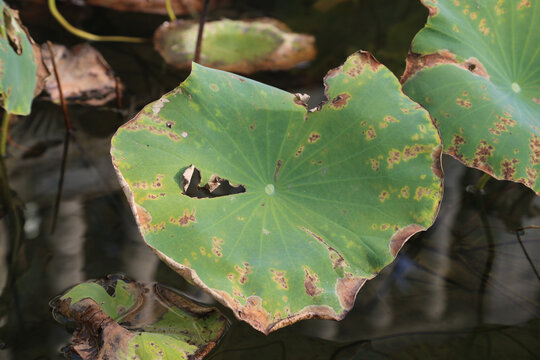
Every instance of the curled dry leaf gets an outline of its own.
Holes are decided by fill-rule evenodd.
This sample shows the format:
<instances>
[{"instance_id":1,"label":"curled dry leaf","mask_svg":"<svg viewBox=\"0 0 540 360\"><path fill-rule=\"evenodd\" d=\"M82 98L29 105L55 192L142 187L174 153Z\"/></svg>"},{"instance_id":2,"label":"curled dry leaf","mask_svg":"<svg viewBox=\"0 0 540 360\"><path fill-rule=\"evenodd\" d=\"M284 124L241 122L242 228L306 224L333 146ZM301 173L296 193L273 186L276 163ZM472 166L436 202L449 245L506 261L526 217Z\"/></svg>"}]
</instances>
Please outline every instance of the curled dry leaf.
<instances>
[{"instance_id":1,"label":"curled dry leaf","mask_svg":"<svg viewBox=\"0 0 540 360\"><path fill-rule=\"evenodd\" d=\"M62 322L73 322L77 324L68 352L85 360L96 359L202 359L217 343L226 329L227 322L217 309L205 307L197 304L168 288L155 283L145 285L121 277L110 276L91 282L79 284L52 302L54 318Z\"/></svg>"},{"instance_id":2,"label":"curled dry leaf","mask_svg":"<svg viewBox=\"0 0 540 360\"><path fill-rule=\"evenodd\" d=\"M201 54L201 64L211 67L244 74L267 70L284 70L292 68L300 63L312 60L316 54L314 43L314 37L310 35L292 33L286 25L276 20L265 18L248 21L232 20L226 19L205 23ZM168 63L181 69L189 69L193 58L198 30L198 22L179 20L175 22L166 22L154 33L154 45L156 49Z\"/></svg>"},{"instance_id":3,"label":"curled dry leaf","mask_svg":"<svg viewBox=\"0 0 540 360\"><path fill-rule=\"evenodd\" d=\"M124 11L148 13L166 15L167 13L166 4L166 0L86 0L87 4L104 7L119 11ZM178 15L183 15L202 11L204 2L204 0L171 0L171 5L175 14ZM211 0L208 7L211 9L226 1L223 0Z\"/></svg>"},{"instance_id":4,"label":"curled dry leaf","mask_svg":"<svg viewBox=\"0 0 540 360\"><path fill-rule=\"evenodd\" d=\"M229 73L194 64L191 75L176 89L146 107L132 120L119 129L112 142L113 162L146 242L160 258L180 274L204 289L233 310L236 316L265 334L300 320L310 318L342 319L352 307L360 287L392 261L403 244L413 235L431 225L437 213L442 194L440 138L426 111L403 94L399 83L392 73L366 52L359 52L349 57L343 66L330 71L325 79L327 102L314 111L307 111L303 95L293 94ZM212 191L216 181L242 187L243 191L229 191L225 196L205 198L188 194L191 187Z\"/></svg>"},{"instance_id":5,"label":"curled dry leaf","mask_svg":"<svg viewBox=\"0 0 540 360\"><path fill-rule=\"evenodd\" d=\"M116 98L116 86L122 88L122 84L117 84L112 69L99 52L87 43L77 45L70 49L62 45L54 44L53 49L56 63L60 76L63 94L65 98L68 102L100 106ZM60 102L58 87L55 76L49 76L46 81L45 88L54 102ZM49 49L46 44L42 44L42 52L44 61L51 74L53 70Z\"/></svg>"}]
</instances>

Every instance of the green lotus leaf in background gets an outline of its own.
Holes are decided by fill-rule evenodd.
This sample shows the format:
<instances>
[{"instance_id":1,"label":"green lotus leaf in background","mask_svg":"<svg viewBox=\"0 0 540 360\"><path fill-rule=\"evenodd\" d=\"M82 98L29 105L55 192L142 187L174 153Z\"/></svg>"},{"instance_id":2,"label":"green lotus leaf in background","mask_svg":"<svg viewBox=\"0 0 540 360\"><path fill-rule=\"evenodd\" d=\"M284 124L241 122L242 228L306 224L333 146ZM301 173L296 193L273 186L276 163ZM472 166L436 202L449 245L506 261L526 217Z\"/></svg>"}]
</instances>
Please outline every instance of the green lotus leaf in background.
<instances>
[{"instance_id":1,"label":"green lotus leaf in background","mask_svg":"<svg viewBox=\"0 0 540 360\"><path fill-rule=\"evenodd\" d=\"M303 62L312 60L316 54L313 36L293 33L286 25L276 20L268 18L247 21L223 19L218 21L213 21L205 23L200 63L214 68L245 74L266 70L287 70ZM166 22L154 33L154 44L156 49L169 64L182 69L189 69L194 56L199 25L197 21L189 21L179 20L175 22Z\"/></svg>"},{"instance_id":2,"label":"green lotus leaf in background","mask_svg":"<svg viewBox=\"0 0 540 360\"><path fill-rule=\"evenodd\" d=\"M83 359L202 359L217 343L226 330L227 322L217 309L204 307L196 304L177 293L159 284L144 285L127 279L111 277L93 282L79 284L60 297L53 301L54 313L58 319L76 322L78 326L73 335L72 343L69 348L69 352Z\"/></svg>"},{"instance_id":3,"label":"green lotus leaf in background","mask_svg":"<svg viewBox=\"0 0 540 360\"><path fill-rule=\"evenodd\" d=\"M424 5L428 7L430 14L426 26L414 38L403 79L405 92L429 111L439 128L443 142L444 150L468 166L478 168L497 178L520 182L540 194L540 182L537 177L540 166L540 32L540 3L535 0L484 0L423 0Z\"/></svg>"},{"instance_id":4,"label":"green lotus leaf in background","mask_svg":"<svg viewBox=\"0 0 540 360\"><path fill-rule=\"evenodd\" d=\"M360 287L393 260L403 243L413 234L430 226L436 215L441 197L440 139L426 111L403 94L397 79L368 53L358 52L348 58L344 65L329 72L325 80L328 102L308 113L303 95L294 95L236 75L193 64L192 73L179 87L147 106L132 120L119 129L112 142L113 161L147 244L171 267L231 308L238 317L265 333L306 318L342 319L351 308ZM214 192L224 186L231 195L216 197ZM197 170L203 181L198 187Z\"/></svg>"},{"instance_id":5,"label":"green lotus leaf in background","mask_svg":"<svg viewBox=\"0 0 540 360\"><path fill-rule=\"evenodd\" d=\"M1 0L0 1L0 80L1 106L9 113L23 115L29 114L31 110L31 106L37 82L37 72L38 68L32 45L28 35L19 20L17 12L12 10Z\"/></svg>"}]
</instances>

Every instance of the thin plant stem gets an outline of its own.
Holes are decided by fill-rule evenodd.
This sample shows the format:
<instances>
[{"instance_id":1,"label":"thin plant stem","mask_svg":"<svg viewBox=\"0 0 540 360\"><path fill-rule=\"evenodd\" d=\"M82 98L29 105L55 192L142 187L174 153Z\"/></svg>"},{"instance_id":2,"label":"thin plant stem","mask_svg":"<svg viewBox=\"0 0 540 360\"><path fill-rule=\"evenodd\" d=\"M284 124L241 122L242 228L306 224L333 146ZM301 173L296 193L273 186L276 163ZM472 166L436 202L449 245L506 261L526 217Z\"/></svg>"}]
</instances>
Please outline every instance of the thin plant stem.
<instances>
[{"instance_id":1,"label":"thin plant stem","mask_svg":"<svg viewBox=\"0 0 540 360\"><path fill-rule=\"evenodd\" d=\"M477 195L480 206L480 219L482 223L486 240L488 245L487 249L488 253L479 286L477 308L477 315L478 323L481 324L484 322L484 307L486 299L486 289L490 279L495 255L495 243L488 218L486 214L486 209L482 195ZM485 185L485 181L482 186Z\"/></svg>"},{"instance_id":2,"label":"thin plant stem","mask_svg":"<svg viewBox=\"0 0 540 360\"><path fill-rule=\"evenodd\" d=\"M515 230L516 231L522 231L530 229L540 229L540 225L531 225L523 227L522 227Z\"/></svg>"},{"instance_id":3,"label":"thin plant stem","mask_svg":"<svg viewBox=\"0 0 540 360\"><path fill-rule=\"evenodd\" d=\"M54 233L57 221L61 198L67 161L67 158L69 146L69 140L72 133L72 129L67 110L67 105L62 90L60 76L56 65L54 51L51 43L49 40L47 44L51 57L51 61L58 88L65 125L65 132L63 148L62 160L61 164L60 175L54 207L51 230L51 234Z\"/></svg>"},{"instance_id":4,"label":"thin plant stem","mask_svg":"<svg viewBox=\"0 0 540 360\"><path fill-rule=\"evenodd\" d=\"M0 156L4 157L6 154L6 146L8 138L8 132L11 115L6 111L7 112L4 112L1 130L2 131L0 141Z\"/></svg>"},{"instance_id":5,"label":"thin plant stem","mask_svg":"<svg viewBox=\"0 0 540 360\"><path fill-rule=\"evenodd\" d=\"M14 202L9 183L7 169L4 161L6 154L6 147L8 126L11 116L8 112L4 112L2 119L2 132L0 135L0 193L1 201L4 203L8 210L9 218L9 227L12 241L10 245L11 249L9 269L7 282L9 288L14 283L16 262L22 235L22 222L18 211Z\"/></svg>"},{"instance_id":6,"label":"thin plant stem","mask_svg":"<svg viewBox=\"0 0 540 360\"><path fill-rule=\"evenodd\" d=\"M484 173L482 177L479 180L476 185L477 190L483 190L483 189L487 183L491 178L490 174Z\"/></svg>"},{"instance_id":7,"label":"thin plant stem","mask_svg":"<svg viewBox=\"0 0 540 360\"><path fill-rule=\"evenodd\" d=\"M135 37L121 36L105 36L93 34L82 30L77 28L72 25L61 15L56 6L56 0L48 0L48 4L50 12L57 21L62 26L68 31L74 35L91 41L100 41L119 42L123 42L140 43L149 41L149 39Z\"/></svg>"},{"instance_id":8,"label":"thin plant stem","mask_svg":"<svg viewBox=\"0 0 540 360\"><path fill-rule=\"evenodd\" d=\"M199 63L200 63L200 59L201 53L202 43L204 27L206 20L206 16L208 8L209 2L209 0L205 0L204 5L199 22L199 26L197 39L194 57L194 62Z\"/></svg>"},{"instance_id":9,"label":"thin plant stem","mask_svg":"<svg viewBox=\"0 0 540 360\"><path fill-rule=\"evenodd\" d=\"M518 230L517 232L516 230L516 236L519 243L523 252L538 280L540 281L540 275L537 270L525 247L521 239L521 237Z\"/></svg>"},{"instance_id":10,"label":"thin plant stem","mask_svg":"<svg viewBox=\"0 0 540 360\"><path fill-rule=\"evenodd\" d=\"M170 19L170 21L175 21L176 19L176 17L174 11L172 7L171 0L165 0L166 8L168 15Z\"/></svg>"}]
</instances>

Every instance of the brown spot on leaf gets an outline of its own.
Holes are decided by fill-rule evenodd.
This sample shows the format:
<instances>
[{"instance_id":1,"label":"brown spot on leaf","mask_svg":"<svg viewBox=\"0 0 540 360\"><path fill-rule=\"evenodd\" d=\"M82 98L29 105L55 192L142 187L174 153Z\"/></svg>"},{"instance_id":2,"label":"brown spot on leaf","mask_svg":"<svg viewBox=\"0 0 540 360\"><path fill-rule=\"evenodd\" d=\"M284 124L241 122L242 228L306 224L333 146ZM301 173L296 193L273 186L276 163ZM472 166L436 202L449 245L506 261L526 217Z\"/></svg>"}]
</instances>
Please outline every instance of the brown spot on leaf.
<instances>
[{"instance_id":1,"label":"brown spot on leaf","mask_svg":"<svg viewBox=\"0 0 540 360\"><path fill-rule=\"evenodd\" d=\"M422 55L413 53L409 53L406 62L406 69L400 81L404 83L422 69L433 67L442 64L451 64L462 68L475 74L483 77L489 80L489 76L483 64L477 59L472 57L462 62L456 61L456 55L447 50L443 50L438 53L426 55Z\"/></svg>"},{"instance_id":2,"label":"brown spot on leaf","mask_svg":"<svg viewBox=\"0 0 540 360\"><path fill-rule=\"evenodd\" d=\"M540 136L533 134L529 141L529 147L531 151L530 154L531 163L533 166L539 164L540 162Z\"/></svg>"},{"instance_id":3,"label":"brown spot on leaf","mask_svg":"<svg viewBox=\"0 0 540 360\"><path fill-rule=\"evenodd\" d=\"M458 157L459 150L461 145L466 143L465 138L457 134L454 134L452 141L452 146L449 147L448 152L449 154L453 156Z\"/></svg>"},{"instance_id":4,"label":"brown spot on leaf","mask_svg":"<svg viewBox=\"0 0 540 360\"><path fill-rule=\"evenodd\" d=\"M303 267L305 274L304 284L306 293L310 296L313 297L317 296L323 293L323 290L318 287L318 285L320 281L318 275L310 270L309 268L305 267Z\"/></svg>"},{"instance_id":5,"label":"brown spot on leaf","mask_svg":"<svg viewBox=\"0 0 540 360\"><path fill-rule=\"evenodd\" d=\"M531 6L531 4L530 0L521 0L517 7L518 10L522 10L524 8L530 8Z\"/></svg>"},{"instance_id":6,"label":"brown spot on leaf","mask_svg":"<svg viewBox=\"0 0 540 360\"><path fill-rule=\"evenodd\" d=\"M220 238L214 237L212 239L212 251L214 255L218 257L222 257L222 247L220 247L224 244L224 240Z\"/></svg>"},{"instance_id":7,"label":"brown spot on leaf","mask_svg":"<svg viewBox=\"0 0 540 360\"><path fill-rule=\"evenodd\" d=\"M153 189L157 189L162 187L162 180L164 176L162 174L158 174L155 181L151 183L151 188Z\"/></svg>"},{"instance_id":8,"label":"brown spot on leaf","mask_svg":"<svg viewBox=\"0 0 540 360\"><path fill-rule=\"evenodd\" d=\"M514 159L510 160L506 158L501 163L502 172L505 180L513 180L516 170L515 165L520 162L518 161L520 160Z\"/></svg>"},{"instance_id":9,"label":"brown spot on leaf","mask_svg":"<svg viewBox=\"0 0 540 360\"><path fill-rule=\"evenodd\" d=\"M146 181L136 181L131 184L131 186L132 188L137 189L144 189L142 190L148 189L148 185Z\"/></svg>"},{"instance_id":10,"label":"brown spot on leaf","mask_svg":"<svg viewBox=\"0 0 540 360\"><path fill-rule=\"evenodd\" d=\"M165 193L153 194L149 193L148 195L147 193L147 199L154 200L158 198L166 196L165 195Z\"/></svg>"},{"instance_id":11,"label":"brown spot on leaf","mask_svg":"<svg viewBox=\"0 0 540 360\"><path fill-rule=\"evenodd\" d=\"M262 307L262 298L255 296L249 296L244 306L236 312L237 316L241 319L247 322L257 329L264 331L268 326L272 319L271 315Z\"/></svg>"},{"instance_id":12,"label":"brown spot on leaf","mask_svg":"<svg viewBox=\"0 0 540 360\"><path fill-rule=\"evenodd\" d=\"M376 171L379 169L379 162L375 159L370 159L371 163L371 168Z\"/></svg>"},{"instance_id":13,"label":"brown spot on leaf","mask_svg":"<svg viewBox=\"0 0 540 360\"><path fill-rule=\"evenodd\" d=\"M389 169L393 168L393 166L401 161L401 153L399 150L393 149L390 151L389 152L389 156L387 159L388 167Z\"/></svg>"},{"instance_id":14,"label":"brown spot on leaf","mask_svg":"<svg viewBox=\"0 0 540 360\"><path fill-rule=\"evenodd\" d=\"M404 186L401 190L400 192L401 194L404 198L408 198L409 196L409 188L408 186Z\"/></svg>"},{"instance_id":15,"label":"brown spot on leaf","mask_svg":"<svg viewBox=\"0 0 540 360\"><path fill-rule=\"evenodd\" d=\"M340 278L337 280L336 287L336 292L338 296L340 304L344 310L348 311L354 306L355 298L359 290L363 285L367 279L356 277L349 276L351 277Z\"/></svg>"},{"instance_id":16,"label":"brown spot on leaf","mask_svg":"<svg viewBox=\"0 0 540 360\"><path fill-rule=\"evenodd\" d=\"M253 266L246 262L242 263L243 267L241 267L237 265L234 266L235 270L239 273L238 282L243 285L244 284L248 281L248 279L247 275L252 273Z\"/></svg>"},{"instance_id":17,"label":"brown spot on leaf","mask_svg":"<svg viewBox=\"0 0 540 360\"><path fill-rule=\"evenodd\" d=\"M299 157L303 151L304 150L304 146L300 146L298 150L296 151L295 156L295 157Z\"/></svg>"},{"instance_id":18,"label":"brown spot on leaf","mask_svg":"<svg viewBox=\"0 0 540 360\"><path fill-rule=\"evenodd\" d=\"M472 166L483 170L490 173L492 172L492 168L489 164L488 157L491 157L494 150L494 146L489 144L485 140L481 140L479 145L477 147L477 151L476 151L472 161Z\"/></svg>"},{"instance_id":19,"label":"brown spot on leaf","mask_svg":"<svg viewBox=\"0 0 540 360\"><path fill-rule=\"evenodd\" d=\"M379 201L383 202L390 197L390 195L388 191L384 190L380 193L379 197Z\"/></svg>"},{"instance_id":20,"label":"brown spot on leaf","mask_svg":"<svg viewBox=\"0 0 540 360\"><path fill-rule=\"evenodd\" d=\"M376 133L374 128L373 126L369 126L369 127L365 134L366 134L366 140L371 141L369 140L373 140L376 136Z\"/></svg>"},{"instance_id":21,"label":"brown spot on leaf","mask_svg":"<svg viewBox=\"0 0 540 360\"><path fill-rule=\"evenodd\" d=\"M340 268L342 269L350 266L345 260L343 256L335 249L331 246L320 236L316 234L310 230L304 227L300 228L325 246L329 252L329 256L332 263L333 269Z\"/></svg>"},{"instance_id":22,"label":"brown spot on leaf","mask_svg":"<svg viewBox=\"0 0 540 360\"><path fill-rule=\"evenodd\" d=\"M136 218L140 226L143 230L144 232L148 232L150 229L150 223L152 219L152 218L149 212L141 206L137 204L135 204L136 212Z\"/></svg>"},{"instance_id":23,"label":"brown spot on leaf","mask_svg":"<svg viewBox=\"0 0 540 360\"><path fill-rule=\"evenodd\" d=\"M411 159L416 158L419 154L423 153L427 153L432 151L432 148L429 146L417 144L416 143L413 147L405 146L403 153L403 161L407 161Z\"/></svg>"},{"instance_id":24,"label":"brown spot on leaf","mask_svg":"<svg viewBox=\"0 0 540 360\"><path fill-rule=\"evenodd\" d=\"M526 168L527 177L524 181L524 184L531 188L533 188L536 182L537 178L537 170L528 166Z\"/></svg>"},{"instance_id":25,"label":"brown spot on leaf","mask_svg":"<svg viewBox=\"0 0 540 360\"><path fill-rule=\"evenodd\" d=\"M433 162L432 167L432 171L439 179L443 179L444 175L442 167L442 145L438 145L433 149L432 156ZM442 187L442 182L441 185Z\"/></svg>"},{"instance_id":26,"label":"brown spot on leaf","mask_svg":"<svg viewBox=\"0 0 540 360\"><path fill-rule=\"evenodd\" d=\"M458 97L456 100L456 104L460 106L468 109L472 107L471 101L468 99L463 99Z\"/></svg>"},{"instance_id":27,"label":"brown spot on leaf","mask_svg":"<svg viewBox=\"0 0 540 360\"><path fill-rule=\"evenodd\" d=\"M272 269L270 270L273 275L272 280L277 283L280 288L287 290L289 289L288 282L287 278L285 276L286 272Z\"/></svg>"},{"instance_id":28,"label":"brown spot on leaf","mask_svg":"<svg viewBox=\"0 0 540 360\"><path fill-rule=\"evenodd\" d=\"M345 93L337 95L334 99L333 98L329 106L330 107L335 109L339 109L345 107L348 101L351 97L349 94Z\"/></svg>"},{"instance_id":29,"label":"brown spot on leaf","mask_svg":"<svg viewBox=\"0 0 540 360\"><path fill-rule=\"evenodd\" d=\"M194 211L190 213L189 209L185 209L183 215L177 218L178 219L171 217L169 220L170 223L176 224L180 226L185 226L189 225L190 222L196 223L195 213L195 209Z\"/></svg>"},{"instance_id":30,"label":"brown spot on leaf","mask_svg":"<svg viewBox=\"0 0 540 360\"><path fill-rule=\"evenodd\" d=\"M319 140L319 138L322 136L318 133L315 132L311 133L308 139L309 144L310 143L314 143Z\"/></svg>"},{"instance_id":31,"label":"brown spot on leaf","mask_svg":"<svg viewBox=\"0 0 540 360\"><path fill-rule=\"evenodd\" d=\"M425 196L431 196L433 192L432 188L418 186L416 190L414 199L416 200L420 200Z\"/></svg>"},{"instance_id":32,"label":"brown spot on leaf","mask_svg":"<svg viewBox=\"0 0 540 360\"><path fill-rule=\"evenodd\" d=\"M404 227L396 232L392 237L389 244L390 252L392 256L396 257L399 251L407 240L413 235L420 231L426 230L423 226L416 224L412 224Z\"/></svg>"},{"instance_id":33,"label":"brown spot on leaf","mask_svg":"<svg viewBox=\"0 0 540 360\"><path fill-rule=\"evenodd\" d=\"M275 182L276 180L277 182L277 178L281 165L282 165L282 161L280 160L278 160L276 164L276 166L273 178Z\"/></svg>"}]
</instances>

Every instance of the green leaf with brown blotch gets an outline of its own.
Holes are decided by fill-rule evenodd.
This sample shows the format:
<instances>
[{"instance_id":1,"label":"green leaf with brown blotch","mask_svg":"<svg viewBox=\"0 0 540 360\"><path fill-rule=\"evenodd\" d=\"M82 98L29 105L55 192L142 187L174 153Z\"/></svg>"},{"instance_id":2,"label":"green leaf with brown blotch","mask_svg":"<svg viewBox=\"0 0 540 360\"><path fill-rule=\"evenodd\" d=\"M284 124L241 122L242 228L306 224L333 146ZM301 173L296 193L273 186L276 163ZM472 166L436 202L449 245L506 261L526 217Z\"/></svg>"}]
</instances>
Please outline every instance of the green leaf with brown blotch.
<instances>
[{"instance_id":1,"label":"green leaf with brown blotch","mask_svg":"<svg viewBox=\"0 0 540 360\"><path fill-rule=\"evenodd\" d=\"M288 70L301 63L312 60L316 54L314 43L314 37L309 35L293 33L285 24L271 18L264 18L245 21L224 19L217 21L213 21L205 23L201 52L200 63L213 68L245 74L267 70ZM199 26L198 21L191 21L179 20L175 22L166 22L158 28L154 35L154 44L156 49L169 64L182 69L189 69L194 56Z\"/></svg>"},{"instance_id":2,"label":"green leaf with brown blotch","mask_svg":"<svg viewBox=\"0 0 540 360\"><path fill-rule=\"evenodd\" d=\"M443 140L444 150L465 164L482 170L498 179L504 179L522 183L540 194L540 181L537 174L540 169L540 54L538 50L540 42L540 3L535 0L423 0L424 5L428 7L430 14L426 26L414 37L411 53L407 60L407 69L402 79L404 90L411 98L425 107L435 120Z\"/></svg>"},{"instance_id":3,"label":"green leaf with brown blotch","mask_svg":"<svg viewBox=\"0 0 540 360\"><path fill-rule=\"evenodd\" d=\"M413 234L430 226L436 216L441 196L440 139L426 111L403 94L397 79L368 53L360 52L349 57L343 66L330 71L325 79L328 101L315 111L307 112L304 95L294 95L236 75L194 64L191 75L177 88L143 109L135 118L119 129L112 142L113 161L146 242L169 266L231 308L238 317L265 333L306 318L342 319L353 306L356 294L362 285L392 261L403 244Z\"/></svg>"},{"instance_id":4,"label":"green leaf with brown blotch","mask_svg":"<svg viewBox=\"0 0 540 360\"><path fill-rule=\"evenodd\" d=\"M124 359L202 359L217 343L226 330L227 321L216 309L198 305L172 290L159 284L144 284L115 276L77 285L66 293L53 301L53 313L58 320L76 322L78 326L73 335L72 342L68 350L70 354L84 360L97 359L119 360Z\"/></svg>"},{"instance_id":5,"label":"green leaf with brown blotch","mask_svg":"<svg viewBox=\"0 0 540 360\"><path fill-rule=\"evenodd\" d=\"M0 92L1 95L0 104L8 113L22 115L26 115L30 113L32 103L38 80L38 67L31 40L20 22L17 12L11 9L5 4L3 0L0 0Z\"/></svg>"}]
</instances>

